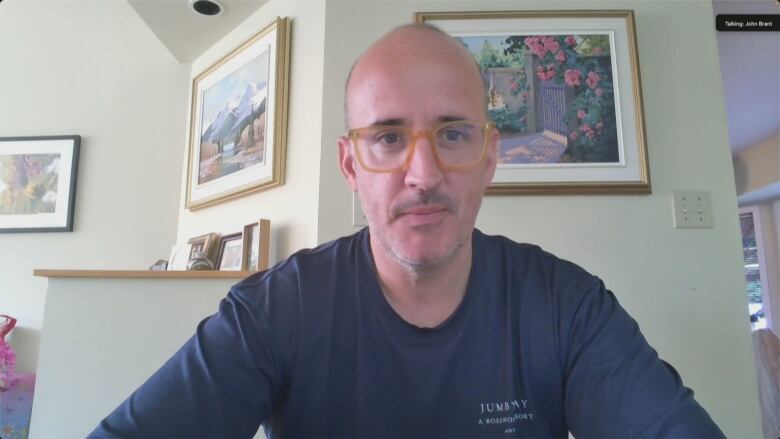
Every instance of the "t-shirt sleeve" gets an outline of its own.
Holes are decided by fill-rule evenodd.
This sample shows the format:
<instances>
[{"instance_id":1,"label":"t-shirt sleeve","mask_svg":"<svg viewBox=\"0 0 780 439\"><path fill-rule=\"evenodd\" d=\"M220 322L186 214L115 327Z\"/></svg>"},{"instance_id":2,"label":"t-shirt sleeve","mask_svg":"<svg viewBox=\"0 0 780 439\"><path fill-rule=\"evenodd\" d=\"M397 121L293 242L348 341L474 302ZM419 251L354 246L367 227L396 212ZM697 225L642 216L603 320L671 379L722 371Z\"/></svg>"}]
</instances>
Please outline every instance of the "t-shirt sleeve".
<instances>
[{"instance_id":1,"label":"t-shirt sleeve","mask_svg":"<svg viewBox=\"0 0 780 439\"><path fill-rule=\"evenodd\" d=\"M683 386L680 376L674 368L660 359L654 349L647 343L637 324L619 304L613 293L607 290L598 278L590 277L586 281L587 293L577 295L578 300L573 300L569 316L561 327L562 339L568 340L565 364L565 410L567 423L574 437L725 437L707 413L695 400L691 390Z\"/></svg>"},{"instance_id":2,"label":"t-shirt sleeve","mask_svg":"<svg viewBox=\"0 0 780 439\"><path fill-rule=\"evenodd\" d=\"M135 392L99 424L89 437L251 437L270 415L278 376L274 362L274 353L267 333L268 325L258 316L250 312L244 298L232 291L221 301L218 312L200 323L194 336Z\"/></svg>"}]
</instances>

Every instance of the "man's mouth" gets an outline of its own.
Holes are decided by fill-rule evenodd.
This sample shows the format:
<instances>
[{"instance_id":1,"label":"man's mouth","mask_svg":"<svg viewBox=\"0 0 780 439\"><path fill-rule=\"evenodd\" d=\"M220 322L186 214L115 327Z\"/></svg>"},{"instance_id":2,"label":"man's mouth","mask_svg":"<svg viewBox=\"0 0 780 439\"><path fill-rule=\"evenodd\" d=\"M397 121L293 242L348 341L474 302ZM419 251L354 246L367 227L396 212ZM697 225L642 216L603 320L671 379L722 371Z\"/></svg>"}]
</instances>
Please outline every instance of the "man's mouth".
<instances>
[{"instance_id":1,"label":"man's mouth","mask_svg":"<svg viewBox=\"0 0 780 439\"><path fill-rule=\"evenodd\" d=\"M449 211L446 207L442 206L417 206L402 210L399 216L410 215L420 215L418 216L432 215L437 213Z\"/></svg>"}]
</instances>

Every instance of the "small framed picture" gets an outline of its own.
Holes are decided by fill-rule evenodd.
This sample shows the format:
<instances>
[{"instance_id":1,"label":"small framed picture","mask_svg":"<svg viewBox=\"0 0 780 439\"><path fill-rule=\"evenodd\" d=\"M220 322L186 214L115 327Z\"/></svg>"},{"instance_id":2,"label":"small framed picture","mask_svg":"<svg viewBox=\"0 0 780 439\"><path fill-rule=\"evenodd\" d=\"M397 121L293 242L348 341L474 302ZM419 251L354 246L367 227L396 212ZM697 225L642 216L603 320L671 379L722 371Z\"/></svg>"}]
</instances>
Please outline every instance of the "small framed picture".
<instances>
[{"instance_id":1,"label":"small framed picture","mask_svg":"<svg viewBox=\"0 0 780 439\"><path fill-rule=\"evenodd\" d=\"M220 241L217 263L218 270L229 271L241 271L243 266L243 245L242 232L232 234L223 236Z\"/></svg>"},{"instance_id":2,"label":"small framed picture","mask_svg":"<svg viewBox=\"0 0 780 439\"><path fill-rule=\"evenodd\" d=\"M215 252L219 243L219 235L215 233L210 233L202 235L190 239L188 242L191 246L188 258L191 259L197 251L204 254L209 260L213 262L216 255Z\"/></svg>"},{"instance_id":3,"label":"small framed picture","mask_svg":"<svg viewBox=\"0 0 780 439\"><path fill-rule=\"evenodd\" d=\"M69 232L73 230L73 224L80 142L80 135L68 136L24 137L0 137L0 233L17 232Z\"/></svg>"},{"instance_id":4,"label":"small framed picture","mask_svg":"<svg viewBox=\"0 0 780 439\"><path fill-rule=\"evenodd\" d=\"M262 271L267 269L269 264L270 220L264 219L260 219L258 222L246 225L243 232L243 246L244 262L242 270L246 271Z\"/></svg>"}]
</instances>

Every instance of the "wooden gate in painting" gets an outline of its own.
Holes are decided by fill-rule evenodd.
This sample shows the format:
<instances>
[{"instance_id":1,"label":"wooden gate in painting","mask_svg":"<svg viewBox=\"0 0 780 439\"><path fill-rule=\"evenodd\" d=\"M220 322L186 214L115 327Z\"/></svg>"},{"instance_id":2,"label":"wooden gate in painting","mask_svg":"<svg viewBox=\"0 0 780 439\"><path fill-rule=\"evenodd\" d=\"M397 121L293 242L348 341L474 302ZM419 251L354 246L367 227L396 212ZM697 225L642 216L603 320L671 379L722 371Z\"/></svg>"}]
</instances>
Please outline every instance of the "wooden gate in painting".
<instances>
[{"instance_id":1,"label":"wooden gate in painting","mask_svg":"<svg viewBox=\"0 0 780 439\"><path fill-rule=\"evenodd\" d=\"M549 81L545 81L541 83L539 92L542 127L545 135L565 145L567 144L567 135L568 131L565 116L568 109L568 105L572 99L570 87Z\"/></svg>"}]
</instances>

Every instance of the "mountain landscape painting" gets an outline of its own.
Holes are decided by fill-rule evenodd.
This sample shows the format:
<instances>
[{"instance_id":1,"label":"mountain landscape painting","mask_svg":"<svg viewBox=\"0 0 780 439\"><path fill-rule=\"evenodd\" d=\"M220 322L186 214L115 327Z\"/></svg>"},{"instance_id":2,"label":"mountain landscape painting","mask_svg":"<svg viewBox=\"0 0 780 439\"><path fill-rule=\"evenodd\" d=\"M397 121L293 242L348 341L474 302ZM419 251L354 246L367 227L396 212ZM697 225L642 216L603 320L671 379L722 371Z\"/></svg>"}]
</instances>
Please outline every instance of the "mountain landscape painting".
<instances>
[{"instance_id":1,"label":"mountain landscape painting","mask_svg":"<svg viewBox=\"0 0 780 439\"><path fill-rule=\"evenodd\" d=\"M202 96L200 144L199 150L198 185L241 171L247 168L264 164L266 157L266 104L268 93L269 52L265 51L204 91Z\"/></svg>"}]
</instances>

